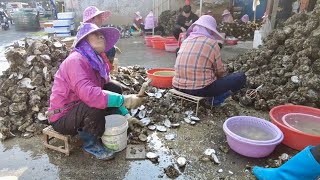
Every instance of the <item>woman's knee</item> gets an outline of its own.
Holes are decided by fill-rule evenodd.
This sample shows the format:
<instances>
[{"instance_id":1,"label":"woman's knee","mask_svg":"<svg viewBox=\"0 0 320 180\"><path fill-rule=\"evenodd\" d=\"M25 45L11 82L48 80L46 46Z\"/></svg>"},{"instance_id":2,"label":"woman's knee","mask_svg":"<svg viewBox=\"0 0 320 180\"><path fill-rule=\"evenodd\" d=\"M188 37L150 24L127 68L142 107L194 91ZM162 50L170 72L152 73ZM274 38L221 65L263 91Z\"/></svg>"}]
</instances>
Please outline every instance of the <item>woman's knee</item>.
<instances>
[{"instance_id":1,"label":"woman's knee","mask_svg":"<svg viewBox=\"0 0 320 180\"><path fill-rule=\"evenodd\" d=\"M246 77L245 73L239 72L240 73L236 73L237 81L238 81L240 86L243 87L245 86L247 77Z\"/></svg>"},{"instance_id":2,"label":"woman's knee","mask_svg":"<svg viewBox=\"0 0 320 180\"><path fill-rule=\"evenodd\" d=\"M83 122L83 130L94 135L99 137L104 133L105 129L105 111L101 109L93 108L91 108L90 112L83 118L85 118Z\"/></svg>"}]
</instances>

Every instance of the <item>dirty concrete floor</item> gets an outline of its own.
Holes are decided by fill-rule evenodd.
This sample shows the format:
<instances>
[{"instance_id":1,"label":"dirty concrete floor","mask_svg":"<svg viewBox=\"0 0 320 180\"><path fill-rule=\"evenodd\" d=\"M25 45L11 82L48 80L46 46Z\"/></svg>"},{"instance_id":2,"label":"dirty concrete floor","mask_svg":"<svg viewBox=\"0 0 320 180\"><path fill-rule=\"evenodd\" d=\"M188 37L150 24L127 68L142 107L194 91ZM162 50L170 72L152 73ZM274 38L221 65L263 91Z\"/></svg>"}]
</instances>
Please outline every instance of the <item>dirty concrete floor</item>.
<instances>
[{"instance_id":1,"label":"dirty concrete floor","mask_svg":"<svg viewBox=\"0 0 320 180\"><path fill-rule=\"evenodd\" d=\"M117 154L115 160L105 162L99 161L85 155L81 150L79 144L75 145L70 156L66 158L63 154L44 149L42 144L42 140L41 136L36 136L29 139L16 138L0 143L0 177L16 176L20 179L126 179L130 180L168 179L163 169L169 165L175 163L175 159L181 156L186 157L188 163L185 169L180 171L180 176L176 179L219 179L220 177L232 179L248 179L252 178L249 171L245 171L246 165L266 165L266 159L254 159L241 156L231 150L226 154L219 150L220 145L227 145L225 136L222 129L222 125L227 117L223 115L216 109L212 109L213 116L208 116L205 114L200 114L201 122L193 126L183 123L179 129L171 129L165 133L159 133L149 132L153 138L148 149L160 154L159 164L153 164L150 160L130 161L125 161L125 150ZM157 67L173 67L175 56L173 53L168 53L145 47L141 38L121 39L118 45L124 53L120 57L120 65L124 66L137 64L148 68ZM200 158L206 148L214 148L217 152L218 157L221 161L221 165L216 165L211 162L206 162L200 161ZM236 104L239 110L239 115L250 115L268 119L268 114L265 112L259 112L242 108ZM227 59L241 52L245 51L245 49L232 47L227 47L222 50L223 58ZM280 144L269 158L272 157L276 158L283 152L293 154L296 152ZM177 135L176 139L172 141L168 141L164 140L163 135L173 133ZM223 169L223 173L217 173L218 169ZM231 171L235 174L232 175L227 171Z\"/></svg>"}]
</instances>

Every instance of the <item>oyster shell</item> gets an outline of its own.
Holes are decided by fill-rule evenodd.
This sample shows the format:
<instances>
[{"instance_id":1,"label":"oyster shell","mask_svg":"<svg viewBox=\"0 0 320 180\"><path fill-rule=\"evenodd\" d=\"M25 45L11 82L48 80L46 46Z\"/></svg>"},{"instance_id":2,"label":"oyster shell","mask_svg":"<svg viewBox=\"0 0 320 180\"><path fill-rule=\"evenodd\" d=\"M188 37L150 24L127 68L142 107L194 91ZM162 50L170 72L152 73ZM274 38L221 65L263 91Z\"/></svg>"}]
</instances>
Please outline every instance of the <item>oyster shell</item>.
<instances>
[{"instance_id":1,"label":"oyster shell","mask_svg":"<svg viewBox=\"0 0 320 180\"><path fill-rule=\"evenodd\" d=\"M174 134L167 134L166 136L165 134L165 139L168 140L172 140L176 138L176 135Z\"/></svg>"},{"instance_id":2,"label":"oyster shell","mask_svg":"<svg viewBox=\"0 0 320 180\"><path fill-rule=\"evenodd\" d=\"M150 130L156 130L157 127L154 125L149 125L148 128Z\"/></svg>"},{"instance_id":3,"label":"oyster shell","mask_svg":"<svg viewBox=\"0 0 320 180\"><path fill-rule=\"evenodd\" d=\"M151 120L149 117L145 117L147 118L142 118L140 121L146 126L148 126L150 124Z\"/></svg>"},{"instance_id":4,"label":"oyster shell","mask_svg":"<svg viewBox=\"0 0 320 180\"><path fill-rule=\"evenodd\" d=\"M166 132L167 130L165 126L157 125L156 127L158 131L162 132Z\"/></svg>"},{"instance_id":5,"label":"oyster shell","mask_svg":"<svg viewBox=\"0 0 320 180\"><path fill-rule=\"evenodd\" d=\"M180 167L184 167L185 166L187 161L186 158L182 157L179 157L177 160L177 165Z\"/></svg>"},{"instance_id":6,"label":"oyster shell","mask_svg":"<svg viewBox=\"0 0 320 180\"><path fill-rule=\"evenodd\" d=\"M168 128L172 127L171 126L171 121L168 119L167 118L164 122L164 126Z\"/></svg>"},{"instance_id":7,"label":"oyster shell","mask_svg":"<svg viewBox=\"0 0 320 180\"><path fill-rule=\"evenodd\" d=\"M148 152L146 155L147 158L150 159L154 159L159 158L159 154L158 156L157 154L152 152Z\"/></svg>"},{"instance_id":8,"label":"oyster shell","mask_svg":"<svg viewBox=\"0 0 320 180\"><path fill-rule=\"evenodd\" d=\"M211 155L216 153L217 152L213 149L207 149L204 151L204 155L208 156L212 156Z\"/></svg>"},{"instance_id":9,"label":"oyster shell","mask_svg":"<svg viewBox=\"0 0 320 180\"><path fill-rule=\"evenodd\" d=\"M143 118L146 116L147 111L145 110L140 110L138 114L138 117L142 119Z\"/></svg>"}]
</instances>

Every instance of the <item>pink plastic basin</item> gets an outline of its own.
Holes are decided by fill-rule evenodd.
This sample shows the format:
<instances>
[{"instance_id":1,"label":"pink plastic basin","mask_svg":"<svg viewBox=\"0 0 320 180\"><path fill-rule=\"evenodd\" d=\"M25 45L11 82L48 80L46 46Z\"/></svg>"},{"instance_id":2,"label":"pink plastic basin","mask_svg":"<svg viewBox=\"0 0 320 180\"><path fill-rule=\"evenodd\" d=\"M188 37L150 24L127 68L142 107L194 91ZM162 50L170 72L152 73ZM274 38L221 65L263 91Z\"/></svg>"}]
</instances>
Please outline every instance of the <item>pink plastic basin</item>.
<instances>
[{"instance_id":1,"label":"pink plastic basin","mask_svg":"<svg viewBox=\"0 0 320 180\"><path fill-rule=\"evenodd\" d=\"M283 135L279 128L274 125L266 120L255 117L247 116L236 116L230 118L225 121L223 125L223 129L226 135L227 141L231 149L240 154L244 156L256 158L266 157L272 153L277 145L281 143L283 139ZM263 129L271 138L267 140L255 140L246 138L239 135L235 133L235 131L244 128L248 128L250 127L254 127L258 129Z\"/></svg>"}]
</instances>

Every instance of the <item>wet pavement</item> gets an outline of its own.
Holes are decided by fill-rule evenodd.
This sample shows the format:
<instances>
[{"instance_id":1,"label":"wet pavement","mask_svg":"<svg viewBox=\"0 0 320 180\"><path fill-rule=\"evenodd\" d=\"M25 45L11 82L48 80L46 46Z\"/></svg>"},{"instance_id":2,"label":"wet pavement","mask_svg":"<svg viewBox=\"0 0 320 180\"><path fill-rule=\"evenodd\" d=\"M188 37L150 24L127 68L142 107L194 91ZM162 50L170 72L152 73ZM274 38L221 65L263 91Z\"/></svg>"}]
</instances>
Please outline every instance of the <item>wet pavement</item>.
<instances>
[{"instance_id":1,"label":"wet pavement","mask_svg":"<svg viewBox=\"0 0 320 180\"><path fill-rule=\"evenodd\" d=\"M282 145L278 146L270 157L262 159L254 159L244 157L230 150L226 153L218 149L222 145L227 147L225 136L221 126L227 117L220 114L215 114L209 117L205 114L200 115L201 122L193 126L183 123L180 128L174 129L169 129L168 132L162 133L149 132L150 140L147 148L147 152L155 152L160 156L158 165L148 160L131 161L125 160L125 150L117 154L115 160L105 162L94 159L92 157L84 155L81 149L81 142L75 141L72 146L71 155L67 157L60 153L45 149L43 145L41 136L36 136L28 139L18 138L14 138L6 141L0 144L0 177L17 177L20 179L122 179L132 180L169 179L164 172L164 169L170 165L177 167L175 162L178 157L185 157L188 162L184 169L179 169L180 175L177 179L217 179L221 178L238 179L253 179L250 171L246 169L246 165L266 165L266 160L271 157L277 157L284 152L295 152ZM132 38L128 39L122 39L118 44L123 53L119 57L121 66L135 65L136 64L149 68L158 67L173 67L175 60L175 54L152 49L144 46L142 38ZM217 151L217 155L221 162L218 166L212 162L203 162L200 157L207 148L213 148ZM233 47L225 47L222 51L222 56L225 60L245 51L245 48ZM240 115L251 115L268 119L268 114L265 112L259 112L238 107ZM170 141L164 140L164 135L172 133L176 135L176 139ZM223 173L218 173L218 169L223 169ZM0 64L2 68L3 60ZM215 113L215 108L211 110Z\"/></svg>"}]
</instances>

